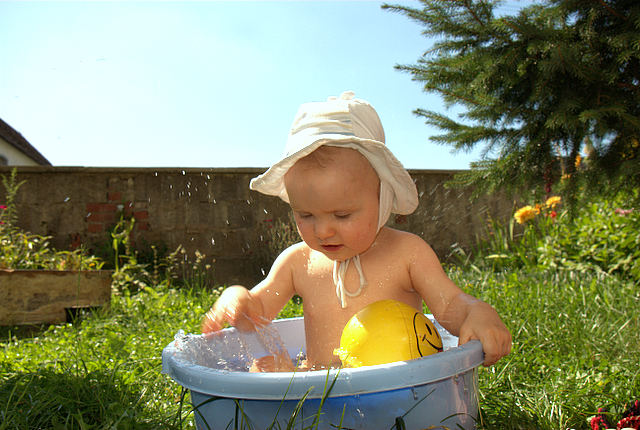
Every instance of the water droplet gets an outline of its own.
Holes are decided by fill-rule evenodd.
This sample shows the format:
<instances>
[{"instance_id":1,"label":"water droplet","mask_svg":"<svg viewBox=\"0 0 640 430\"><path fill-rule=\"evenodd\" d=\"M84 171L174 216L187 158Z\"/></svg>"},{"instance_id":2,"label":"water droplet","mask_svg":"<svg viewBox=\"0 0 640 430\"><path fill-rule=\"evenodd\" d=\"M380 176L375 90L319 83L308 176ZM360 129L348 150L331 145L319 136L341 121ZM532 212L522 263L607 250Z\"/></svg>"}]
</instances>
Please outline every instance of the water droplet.
<instances>
[{"instance_id":1,"label":"water droplet","mask_svg":"<svg viewBox=\"0 0 640 430\"><path fill-rule=\"evenodd\" d=\"M414 400L418 400L418 394L412 386L411 390L413 397Z\"/></svg>"}]
</instances>

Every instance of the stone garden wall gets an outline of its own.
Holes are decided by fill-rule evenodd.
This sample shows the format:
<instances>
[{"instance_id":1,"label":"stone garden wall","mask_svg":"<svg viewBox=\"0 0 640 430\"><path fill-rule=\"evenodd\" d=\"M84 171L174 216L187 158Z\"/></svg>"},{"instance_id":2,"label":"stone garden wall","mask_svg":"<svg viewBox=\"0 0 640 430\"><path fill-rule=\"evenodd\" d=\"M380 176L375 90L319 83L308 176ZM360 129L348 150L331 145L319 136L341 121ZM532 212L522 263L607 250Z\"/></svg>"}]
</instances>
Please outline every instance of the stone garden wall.
<instances>
[{"instance_id":1,"label":"stone garden wall","mask_svg":"<svg viewBox=\"0 0 640 430\"><path fill-rule=\"evenodd\" d=\"M213 263L215 281L222 284L240 283L249 286L259 280L270 264L269 242L273 242L273 227L280 221L289 222L289 207L277 198L264 196L248 189L249 180L263 172L264 168L214 168L210 169L150 168L100 168L39 166L18 168L18 180L24 180L17 197L20 227L33 233L51 236L53 245L59 249L69 249L82 245L96 252L109 247L110 239L109 231L122 215L136 220L132 238L135 247L143 250L151 245L171 251L181 244L191 257L196 250L206 255L206 260ZM410 216L391 216L388 226L417 233L430 243L440 258L446 260L455 244L468 249L483 232L488 213L497 218L508 217L514 207L512 201L498 196L482 198L474 202L469 201L470 191L445 188L444 183L456 172L432 170L409 170L419 189L420 207ZM8 177L12 168L0 166L0 174ZM0 183L0 204L5 203L5 189Z\"/></svg>"}]
</instances>

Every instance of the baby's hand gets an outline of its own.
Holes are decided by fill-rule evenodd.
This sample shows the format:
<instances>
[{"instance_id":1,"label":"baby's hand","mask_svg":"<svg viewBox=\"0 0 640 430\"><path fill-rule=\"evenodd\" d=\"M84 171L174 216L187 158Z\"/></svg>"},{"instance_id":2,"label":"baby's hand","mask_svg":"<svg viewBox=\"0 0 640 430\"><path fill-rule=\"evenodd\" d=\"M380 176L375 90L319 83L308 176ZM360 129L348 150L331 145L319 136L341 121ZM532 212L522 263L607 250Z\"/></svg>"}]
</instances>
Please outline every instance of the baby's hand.
<instances>
[{"instance_id":1,"label":"baby's hand","mask_svg":"<svg viewBox=\"0 0 640 430\"><path fill-rule=\"evenodd\" d=\"M511 350L512 340L511 334L494 309L485 303L481 303L479 306L475 306L472 312L470 312L460 328L459 339L459 344L463 344L473 339L477 339L482 343L484 354L484 359L483 366L489 366L494 364L501 358L509 354Z\"/></svg>"},{"instance_id":2,"label":"baby's hand","mask_svg":"<svg viewBox=\"0 0 640 430\"><path fill-rule=\"evenodd\" d=\"M275 355L269 355L253 360L252 364L249 371L252 372L291 372L296 370L290 357L285 354L279 354Z\"/></svg>"},{"instance_id":3,"label":"baby's hand","mask_svg":"<svg viewBox=\"0 0 640 430\"><path fill-rule=\"evenodd\" d=\"M261 326L269 322L263 318L262 304L250 294L252 293L244 287L236 285L230 287L225 290L212 307L205 315L201 324L201 332L206 333L221 330L224 326L225 322L235 327L241 331L254 331L257 326Z\"/></svg>"}]
</instances>

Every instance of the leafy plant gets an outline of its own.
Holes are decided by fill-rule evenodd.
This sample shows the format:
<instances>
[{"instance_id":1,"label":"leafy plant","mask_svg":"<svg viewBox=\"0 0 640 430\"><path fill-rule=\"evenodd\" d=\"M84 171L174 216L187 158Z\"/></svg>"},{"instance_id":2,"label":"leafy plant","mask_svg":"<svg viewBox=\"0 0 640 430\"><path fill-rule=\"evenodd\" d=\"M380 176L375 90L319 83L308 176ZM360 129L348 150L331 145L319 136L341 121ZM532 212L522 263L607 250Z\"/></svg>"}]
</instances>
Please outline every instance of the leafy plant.
<instances>
[{"instance_id":1,"label":"leafy plant","mask_svg":"<svg viewBox=\"0 0 640 430\"><path fill-rule=\"evenodd\" d=\"M194 253L194 257L193 262L189 257L185 249L180 244L173 252L168 255L163 264L167 278L172 282L190 288L214 288L214 280L213 276L214 270L212 265L206 262L206 255L197 250Z\"/></svg>"},{"instance_id":2,"label":"leafy plant","mask_svg":"<svg viewBox=\"0 0 640 430\"><path fill-rule=\"evenodd\" d=\"M18 212L16 202L16 197L20 187L25 183L17 180L17 170L13 169L9 177L3 176L2 181L6 194L6 205L0 206L0 269L59 270L97 270L101 268L103 263L100 259L90 255L82 247L71 251L61 251L53 249L50 244L50 237L26 232L18 227Z\"/></svg>"},{"instance_id":3,"label":"leafy plant","mask_svg":"<svg viewBox=\"0 0 640 430\"><path fill-rule=\"evenodd\" d=\"M618 274L629 279L640 280L640 236L637 232L640 228L640 211L632 208L625 208L624 203L628 200L621 197L612 202L601 200L585 203L575 208L575 213L572 218L568 211L560 209L558 200L553 200L554 205L547 204L529 205L520 208L506 225L490 218L486 232L479 240L475 249L470 256L461 250L457 252L464 264L470 263L480 271L489 268L493 271L499 271L528 268L571 270L581 273L588 272L601 272L609 275Z\"/></svg>"},{"instance_id":4,"label":"leafy plant","mask_svg":"<svg viewBox=\"0 0 640 430\"><path fill-rule=\"evenodd\" d=\"M125 219L122 215L120 220L113 228L110 234L115 268L112 278L112 290L117 294L125 293L129 294L137 292L146 288L162 285L169 286L182 286L190 288L213 288L213 268L210 264L205 262L206 255L196 250L193 262L189 257L185 249L180 244L175 250L164 257L158 256L155 245L150 247L154 257L150 263L140 262L138 251L131 246L131 238L135 223L135 218Z\"/></svg>"},{"instance_id":5,"label":"leafy plant","mask_svg":"<svg viewBox=\"0 0 640 430\"><path fill-rule=\"evenodd\" d=\"M114 265L115 269L112 278L112 291L117 294L135 292L154 285L154 280L151 273L147 269L147 264L139 263L136 254L130 245L131 235L135 222L135 218L127 220L122 217L111 233L112 241L112 246L114 253Z\"/></svg>"}]
</instances>

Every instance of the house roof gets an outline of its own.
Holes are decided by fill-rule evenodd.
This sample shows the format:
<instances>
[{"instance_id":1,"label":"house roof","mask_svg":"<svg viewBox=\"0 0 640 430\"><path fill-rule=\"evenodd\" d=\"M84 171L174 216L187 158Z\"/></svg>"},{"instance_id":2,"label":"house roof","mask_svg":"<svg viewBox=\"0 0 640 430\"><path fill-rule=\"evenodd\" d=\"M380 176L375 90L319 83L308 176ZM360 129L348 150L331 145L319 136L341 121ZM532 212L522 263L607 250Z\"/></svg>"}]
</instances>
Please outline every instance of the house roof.
<instances>
[{"instance_id":1,"label":"house roof","mask_svg":"<svg viewBox=\"0 0 640 430\"><path fill-rule=\"evenodd\" d=\"M11 145L36 162L41 165L51 165L51 163L38 151L18 132L0 118L0 138L4 140Z\"/></svg>"}]
</instances>

